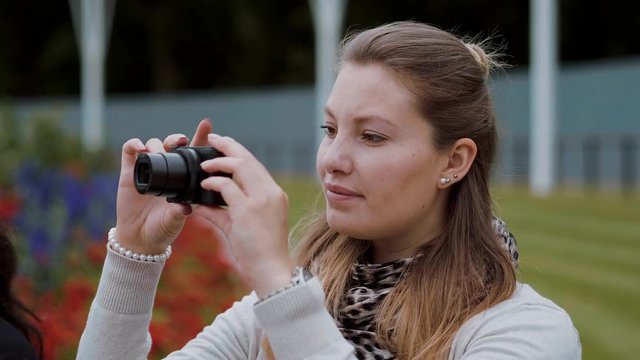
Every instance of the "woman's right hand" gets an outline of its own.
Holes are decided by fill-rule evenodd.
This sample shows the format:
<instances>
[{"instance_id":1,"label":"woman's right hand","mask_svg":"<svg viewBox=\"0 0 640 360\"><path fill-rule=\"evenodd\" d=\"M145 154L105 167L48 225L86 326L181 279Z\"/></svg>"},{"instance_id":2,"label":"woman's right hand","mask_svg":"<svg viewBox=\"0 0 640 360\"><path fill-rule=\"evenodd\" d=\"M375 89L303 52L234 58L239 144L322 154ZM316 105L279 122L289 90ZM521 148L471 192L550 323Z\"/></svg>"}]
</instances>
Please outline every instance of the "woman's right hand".
<instances>
[{"instance_id":1,"label":"woman's right hand","mask_svg":"<svg viewBox=\"0 0 640 360\"><path fill-rule=\"evenodd\" d=\"M130 139L123 145L121 167L117 197L117 211L116 240L127 249L142 254L161 254L176 238L181 231L187 216L192 213L191 205L168 203L164 197L144 195L139 194L135 188L133 181L133 172L138 153L148 152L153 153L161 152L163 153L176 146L184 146L188 144L188 138L181 134L174 134L169 136L162 142L156 138L151 139L144 145L140 139ZM199 124L190 146L203 146L208 144L207 137L213 127L208 119L204 119Z\"/></svg>"}]
</instances>

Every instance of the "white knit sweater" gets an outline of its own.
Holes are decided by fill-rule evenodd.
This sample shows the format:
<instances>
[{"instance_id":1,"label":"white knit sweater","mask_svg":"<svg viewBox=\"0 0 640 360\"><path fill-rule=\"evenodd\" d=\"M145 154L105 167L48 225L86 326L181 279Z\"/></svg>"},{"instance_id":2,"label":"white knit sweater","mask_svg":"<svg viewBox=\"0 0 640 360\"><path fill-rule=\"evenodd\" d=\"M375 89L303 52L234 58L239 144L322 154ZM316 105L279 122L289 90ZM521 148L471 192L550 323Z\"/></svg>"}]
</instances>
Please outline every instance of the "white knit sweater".
<instances>
[{"instance_id":1,"label":"white knit sweater","mask_svg":"<svg viewBox=\"0 0 640 360\"><path fill-rule=\"evenodd\" d=\"M258 304L254 293L244 297L225 312L217 316L213 322L183 348L169 355L167 359L177 360L188 359L264 359L264 354L260 348L263 337L267 335L276 358L280 360L307 359L355 359L352 346L342 336L324 305L324 295L321 285L315 278L305 284L283 292ZM566 312L551 301L541 296L527 285L518 284L516 292L511 299L498 304L468 320L455 335L448 360L531 359L581 359L581 349L578 334ZM154 299L163 264L134 261L109 250L107 255L99 285L78 350L77 359L98 360L146 359L151 346L151 339L148 331Z\"/></svg>"}]
</instances>

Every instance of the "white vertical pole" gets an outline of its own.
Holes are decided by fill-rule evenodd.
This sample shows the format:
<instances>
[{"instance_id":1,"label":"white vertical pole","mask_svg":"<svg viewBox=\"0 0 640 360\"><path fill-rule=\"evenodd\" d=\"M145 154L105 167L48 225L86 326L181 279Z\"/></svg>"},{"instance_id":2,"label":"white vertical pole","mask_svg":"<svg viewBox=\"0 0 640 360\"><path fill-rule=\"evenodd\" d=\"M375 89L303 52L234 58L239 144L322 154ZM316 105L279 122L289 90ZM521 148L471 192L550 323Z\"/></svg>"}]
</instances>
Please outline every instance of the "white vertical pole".
<instances>
[{"instance_id":1,"label":"white vertical pole","mask_svg":"<svg viewBox=\"0 0 640 360\"><path fill-rule=\"evenodd\" d=\"M556 0L531 0L530 58L531 68L530 74L531 88L531 130L530 153L530 184L532 193L537 196L547 196L553 191L555 180L554 176L556 143L556 77L558 64L557 53L557 5Z\"/></svg>"},{"instance_id":2,"label":"white vertical pole","mask_svg":"<svg viewBox=\"0 0 640 360\"><path fill-rule=\"evenodd\" d=\"M316 75L315 88L315 113L317 129L316 130L316 144L318 147L324 136L324 132L319 127L324 124L324 107L329 95L335 79L334 66L336 63L336 54L340 39L343 19L347 0L310 0L311 8L314 22L315 34L315 71Z\"/></svg>"},{"instance_id":3,"label":"white vertical pole","mask_svg":"<svg viewBox=\"0 0 640 360\"><path fill-rule=\"evenodd\" d=\"M104 71L105 49L105 7L104 0L81 0L81 56L82 62L81 79L81 104L82 128L82 140L86 148L93 150L101 148L104 144L103 130L104 106Z\"/></svg>"}]
</instances>

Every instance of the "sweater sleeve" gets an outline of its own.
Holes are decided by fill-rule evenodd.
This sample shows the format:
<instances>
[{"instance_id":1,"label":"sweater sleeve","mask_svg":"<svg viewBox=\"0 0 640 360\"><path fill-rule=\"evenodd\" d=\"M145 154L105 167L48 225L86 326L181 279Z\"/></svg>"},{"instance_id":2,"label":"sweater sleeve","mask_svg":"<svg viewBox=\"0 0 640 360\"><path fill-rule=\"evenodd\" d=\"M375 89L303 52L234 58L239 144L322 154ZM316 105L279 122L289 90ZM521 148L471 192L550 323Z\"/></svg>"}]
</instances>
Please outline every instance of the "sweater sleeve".
<instances>
[{"instance_id":1,"label":"sweater sleeve","mask_svg":"<svg viewBox=\"0 0 640 360\"><path fill-rule=\"evenodd\" d=\"M145 359L151 347L151 340L148 329L151 318L151 312L160 275L163 267L163 263L133 261L108 249L96 296L93 301L90 309L86 326L80 340L77 356L77 360L92 359L100 360L119 359Z\"/></svg>"},{"instance_id":2,"label":"sweater sleeve","mask_svg":"<svg viewBox=\"0 0 640 360\"><path fill-rule=\"evenodd\" d=\"M324 305L324 294L321 283L314 277L310 281L268 298L254 306L254 312L256 317L266 334L275 356L279 360L312 359L316 360L331 359L339 360L356 359L353 346L344 339L336 324Z\"/></svg>"},{"instance_id":3,"label":"sweater sleeve","mask_svg":"<svg viewBox=\"0 0 640 360\"><path fill-rule=\"evenodd\" d=\"M256 334L252 330L251 325L253 320L252 307L257 300L257 296L253 293L234 303L232 307L216 317L212 324L204 328L194 339L190 341L180 350L170 354L164 359L171 360L184 360L229 359L243 360L255 358L258 350L255 338Z\"/></svg>"},{"instance_id":4,"label":"sweater sleeve","mask_svg":"<svg viewBox=\"0 0 640 360\"><path fill-rule=\"evenodd\" d=\"M90 310L86 326L81 338L76 359L106 360L127 359L137 360L146 358L151 348L151 339L148 330L151 319L154 300L163 265L162 263L143 262L132 260L108 250L97 293ZM220 316L195 339L190 342L181 350L171 354L168 359L197 359L210 358L221 359L247 359L248 329L251 323L244 314L251 314L251 306L256 301L247 297ZM243 311L242 307L249 308Z\"/></svg>"}]
</instances>

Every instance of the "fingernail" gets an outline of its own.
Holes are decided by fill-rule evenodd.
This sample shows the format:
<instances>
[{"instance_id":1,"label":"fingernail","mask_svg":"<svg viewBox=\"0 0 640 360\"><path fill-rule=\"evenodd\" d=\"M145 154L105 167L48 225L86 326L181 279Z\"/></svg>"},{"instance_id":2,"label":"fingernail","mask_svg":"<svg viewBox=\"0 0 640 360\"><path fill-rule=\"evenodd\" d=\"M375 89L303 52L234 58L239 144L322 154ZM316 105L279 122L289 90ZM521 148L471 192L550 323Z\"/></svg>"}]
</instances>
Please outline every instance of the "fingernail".
<instances>
[{"instance_id":1,"label":"fingernail","mask_svg":"<svg viewBox=\"0 0 640 360\"><path fill-rule=\"evenodd\" d=\"M220 137L220 135L213 133L209 133L211 134L208 134L209 139L215 139Z\"/></svg>"},{"instance_id":2,"label":"fingernail","mask_svg":"<svg viewBox=\"0 0 640 360\"><path fill-rule=\"evenodd\" d=\"M187 142L188 140L189 139L185 136L181 136L178 140L178 142Z\"/></svg>"}]
</instances>

